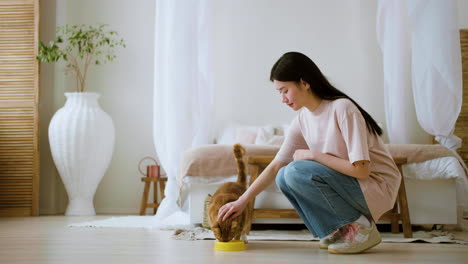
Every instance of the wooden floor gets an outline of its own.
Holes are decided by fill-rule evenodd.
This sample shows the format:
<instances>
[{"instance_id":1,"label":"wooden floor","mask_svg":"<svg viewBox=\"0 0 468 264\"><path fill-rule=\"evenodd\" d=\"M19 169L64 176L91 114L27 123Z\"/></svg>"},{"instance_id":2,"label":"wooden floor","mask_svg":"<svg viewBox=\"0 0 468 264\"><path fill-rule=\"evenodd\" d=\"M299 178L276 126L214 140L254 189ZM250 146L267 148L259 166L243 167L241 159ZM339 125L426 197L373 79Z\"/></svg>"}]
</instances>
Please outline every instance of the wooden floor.
<instances>
[{"instance_id":1,"label":"wooden floor","mask_svg":"<svg viewBox=\"0 0 468 264\"><path fill-rule=\"evenodd\" d=\"M468 263L468 246L453 244L401 243L383 243L364 254L352 255L336 255L328 254L326 250L320 250L317 242L251 241L248 245L248 250L239 252L222 252L213 250L214 240L196 241L181 241L171 239L172 231L129 228L87 228L67 227L68 224L83 222L96 219L108 218L110 216L82 217L46 216L24 218L0 218L0 263L59 263L63 264L74 263L186 263L194 264L201 263L233 263L237 264L274 263L434 263ZM466 238L468 233L464 232L456 235Z\"/></svg>"}]
</instances>

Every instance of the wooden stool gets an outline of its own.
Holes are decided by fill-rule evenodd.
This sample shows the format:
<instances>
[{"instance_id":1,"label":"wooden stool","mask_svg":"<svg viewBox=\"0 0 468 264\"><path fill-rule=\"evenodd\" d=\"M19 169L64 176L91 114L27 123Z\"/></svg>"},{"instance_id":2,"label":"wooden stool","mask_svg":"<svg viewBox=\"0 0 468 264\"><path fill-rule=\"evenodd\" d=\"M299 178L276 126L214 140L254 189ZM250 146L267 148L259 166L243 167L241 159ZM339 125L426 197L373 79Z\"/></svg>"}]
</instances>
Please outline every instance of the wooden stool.
<instances>
[{"instance_id":1,"label":"wooden stool","mask_svg":"<svg viewBox=\"0 0 468 264\"><path fill-rule=\"evenodd\" d=\"M384 214L381 219L389 219L391 222L391 233L399 233L399 223L401 220L404 237L407 238L413 238L412 232L406 193L405 185L402 168L401 166L407 162L407 158L393 157L394 161L399 169L401 176L401 181L397 197L393 209L392 209Z\"/></svg>"},{"instance_id":2,"label":"wooden stool","mask_svg":"<svg viewBox=\"0 0 468 264\"><path fill-rule=\"evenodd\" d=\"M399 232L399 221L401 221L405 238L412 238L411 221L410 223L409 211L407 201L403 174L401 166L407 162L407 158L393 157L394 160L402 176L401 183L398 191L398 195L393 208L382 216L382 219L389 219L391 222L391 230L394 234ZM252 209L252 218L301 218L294 209L278 209ZM274 158L271 156L251 156L247 159L250 166L250 171L251 177L249 182L250 186ZM252 205L256 202L253 198Z\"/></svg>"},{"instance_id":3,"label":"wooden stool","mask_svg":"<svg viewBox=\"0 0 468 264\"><path fill-rule=\"evenodd\" d=\"M140 181L145 182L144 190L141 203L140 211L140 215L145 215L146 213L146 209L149 208L154 208L154 214L156 213L158 206L159 208L159 203L157 202L158 190L157 185L159 181L159 185L161 196L161 200L164 199L165 195L164 196L165 183L167 180L166 176L165 178L157 177L142 177ZM154 193L153 198L154 198L153 203L147 203L148 201L148 197L150 189L151 183L155 183L152 185L154 186L153 193Z\"/></svg>"}]
</instances>

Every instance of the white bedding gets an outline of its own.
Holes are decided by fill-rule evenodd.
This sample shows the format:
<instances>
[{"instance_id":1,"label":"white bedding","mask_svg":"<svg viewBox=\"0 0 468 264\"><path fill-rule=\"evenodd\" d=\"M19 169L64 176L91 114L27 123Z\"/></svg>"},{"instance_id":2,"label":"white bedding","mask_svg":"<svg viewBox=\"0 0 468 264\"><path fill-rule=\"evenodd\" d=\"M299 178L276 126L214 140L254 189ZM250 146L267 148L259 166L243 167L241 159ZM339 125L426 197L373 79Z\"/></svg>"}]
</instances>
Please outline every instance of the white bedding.
<instances>
[{"instance_id":1,"label":"white bedding","mask_svg":"<svg viewBox=\"0 0 468 264\"><path fill-rule=\"evenodd\" d=\"M457 206L463 208L463 212L468 212L468 179L463 168L458 160L454 157L442 157L422 162L406 164L402 166L404 177L410 179L424 180L441 179L456 179L456 190Z\"/></svg>"},{"instance_id":2,"label":"white bedding","mask_svg":"<svg viewBox=\"0 0 468 264\"><path fill-rule=\"evenodd\" d=\"M439 158L433 159L422 162L416 163L412 163L404 164L402 167L405 178L415 179L422 180L441 179L458 178L466 178L465 173L463 168L455 157L443 157Z\"/></svg>"}]
</instances>

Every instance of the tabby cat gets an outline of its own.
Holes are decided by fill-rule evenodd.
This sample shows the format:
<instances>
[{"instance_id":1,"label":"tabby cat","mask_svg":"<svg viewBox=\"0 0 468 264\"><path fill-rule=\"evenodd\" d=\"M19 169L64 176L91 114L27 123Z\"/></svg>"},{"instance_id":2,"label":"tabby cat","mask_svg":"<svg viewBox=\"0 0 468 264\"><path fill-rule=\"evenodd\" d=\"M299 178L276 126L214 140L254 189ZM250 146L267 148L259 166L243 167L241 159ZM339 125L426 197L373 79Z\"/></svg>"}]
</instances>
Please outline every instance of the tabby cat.
<instances>
[{"instance_id":1,"label":"tabby cat","mask_svg":"<svg viewBox=\"0 0 468 264\"><path fill-rule=\"evenodd\" d=\"M208 208L208 214L212 231L219 242L228 242L233 239L236 240L245 239L246 235L250 230L251 218L251 203L249 203L241 215L233 219L228 219L224 221L217 221L218 210L225 204L236 200L246 191L247 185L247 179L246 166L243 157L245 154L245 149L239 144L235 144L233 147L234 154L237 164L238 177L237 182L227 182L221 185L211 198Z\"/></svg>"}]
</instances>

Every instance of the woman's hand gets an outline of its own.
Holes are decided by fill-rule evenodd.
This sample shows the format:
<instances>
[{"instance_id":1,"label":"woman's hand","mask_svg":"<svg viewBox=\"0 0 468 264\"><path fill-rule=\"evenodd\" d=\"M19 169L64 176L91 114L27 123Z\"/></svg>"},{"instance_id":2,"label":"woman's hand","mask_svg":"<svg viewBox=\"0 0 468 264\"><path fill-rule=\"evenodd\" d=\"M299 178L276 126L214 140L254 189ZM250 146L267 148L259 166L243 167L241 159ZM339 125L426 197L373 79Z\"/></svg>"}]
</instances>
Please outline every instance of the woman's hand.
<instances>
[{"instance_id":1,"label":"woman's hand","mask_svg":"<svg viewBox=\"0 0 468 264\"><path fill-rule=\"evenodd\" d=\"M244 202L240 200L236 200L238 201L231 202L224 205L219 209L217 219L219 221L224 221L230 218L232 219L240 215L241 215L247 204L247 202Z\"/></svg>"},{"instance_id":2,"label":"woman's hand","mask_svg":"<svg viewBox=\"0 0 468 264\"><path fill-rule=\"evenodd\" d=\"M293 155L293 159L296 160L316 160L317 155L319 152L314 150L304 149L297 149Z\"/></svg>"}]
</instances>

